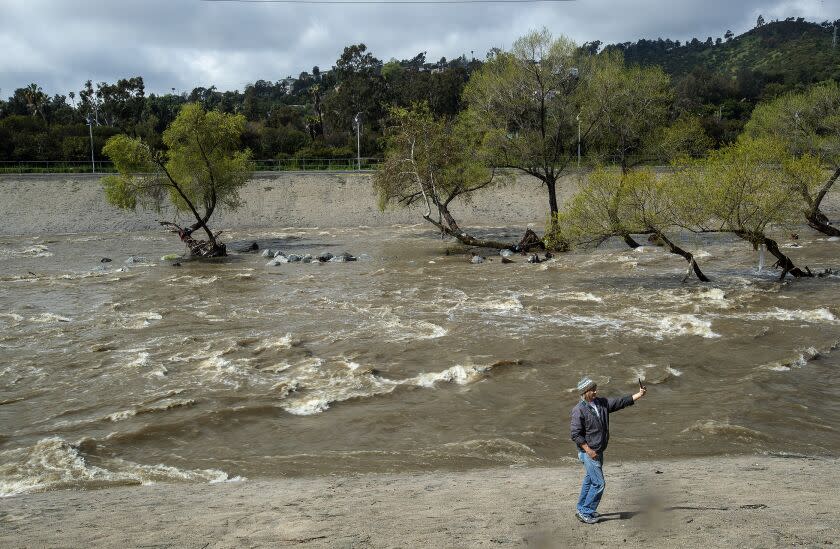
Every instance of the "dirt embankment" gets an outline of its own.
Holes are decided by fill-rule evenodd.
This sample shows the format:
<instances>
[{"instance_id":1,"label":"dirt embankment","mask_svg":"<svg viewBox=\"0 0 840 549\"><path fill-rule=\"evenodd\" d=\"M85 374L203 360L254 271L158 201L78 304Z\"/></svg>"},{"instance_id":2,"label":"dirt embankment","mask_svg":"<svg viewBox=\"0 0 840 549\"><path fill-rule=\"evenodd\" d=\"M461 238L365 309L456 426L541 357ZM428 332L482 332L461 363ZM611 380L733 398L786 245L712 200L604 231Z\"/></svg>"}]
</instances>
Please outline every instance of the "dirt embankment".
<instances>
[{"instance_id":1,"label":"dirt embankment","mask_svg":"<svg viewBox=\"0 0 840 549\"><path fill-rule=\"evenodd\" d=\"M258 173L242 191L243 206L235 212L220 210L211 223L213 230L270 227L348 227L422 223L422 209L399 209L379 212L370 174L280 173ZM160 211L124 211L107 204L98 175L2 175L0 179L0 219L0 234L11 235L133 231L158 228L156 220L175 220L175 214L170 207ZM521 177L508 187L481 192L468 204L456 204L453 211L464 226L524 226L530 223L542 229L547 217L547 194L537 179ZM563 181L566 186L575 184L576 178L571 176Z\"/></svg>"}]
</instances>

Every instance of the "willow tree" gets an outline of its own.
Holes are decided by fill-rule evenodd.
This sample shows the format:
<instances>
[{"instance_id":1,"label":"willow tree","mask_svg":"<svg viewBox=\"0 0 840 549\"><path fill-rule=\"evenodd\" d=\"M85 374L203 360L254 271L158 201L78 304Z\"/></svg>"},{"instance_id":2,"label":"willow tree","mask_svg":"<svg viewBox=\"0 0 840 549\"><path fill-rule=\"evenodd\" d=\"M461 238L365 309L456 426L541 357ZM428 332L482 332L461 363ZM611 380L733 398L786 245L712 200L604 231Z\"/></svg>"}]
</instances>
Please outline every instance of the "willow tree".
<instances>
[{"instance_id":1,"label":"willow tree","mask_svg":"<svg viewBox=\"0 0 840 549\"><path fill-rule=\"evenodd\" d=\"M245 116L226 114L215 111L206 112L198 103L184 105L176 118L162 135L166 151L155 151L139 138L117 135L108 140L103 151L113 162L118 173L102 179L108 202L121 208L134 210L137 206L159 210L167 200L178 211L192 217L195 221L184 227L172 222L160 222L174 229L188 246L191 255L209 257L226 255L226 245L219 241L208 225L210 218L220 205L233 210L240 206L239 189L250 179L253 168L250 158L250 151L242 148L240 138L245 126ZM193 239L192 233L200 228L205 232L206 240Z\"/></svg>"},{"instance_id":2,"label":"willow tree","mask_svg":"<svg viewBox=\"0 0 840 549\"><path fill-rule=\"evenodd\" d=\"M576 157L578 137L579 89L581 85L581 74L578 68L578 47L566 37L553 38L547 29L530 33L515 41L510 52L499 52L472 75L465 88L463 96L468 105L467 114L483 135L483 145L497 167L515 169L539 179L547 189L550 216L558 213L557 183L561 174ZM589 131L593 121L588 121L585 130Z\"/></svg>"},{"instance_id":3,"label":"willow tree","mask_svg":"<svg viewBox=\"0 0 840 549\"><path fill-rule=\"evenodd\" d=\"M379 207L383 210L389 206L406 207L419 206L426 207L422 217L441 231L442 235L452 236L464 244L483 247L508 248L510 243L477 239L462 229L450 210L450 205L457 199L468 203L473 193L505 180L479 160L475 153L477 135L465 119L434 118L426 103L414 105L411 109L395 107L391 110L386 136L385 157L373 176L373 185L378 197Z\"/></svg>"},{"instance_id":4,"label":"willow tree","mask_svg":"<svg viewBox=\"0 0 840 549\"><path fill-rule=\"evenodd\" d=\"M827 216L821 211L821 204L826 195L840 177L840 84L832 81L812 87L804 92L786 94L770 102L759 104L755 109L750 120L745 127L745 134L752 137L770 137L780 140L793 156L811 155L818 158L830 174L820 185L814 188L800 186L798 190L805 204L804 211L806 220L811 227L829 236L840 236L840 229L829 224Z\"/></svg>"},{"instance_id":5,"label":"willow tree","mask_svg":"<svg viewBox=\"0 0 840 549\"><path fill-rule=\"evenodd\" d=\"M599 245L611 237L626 238L628 234L649 234L670 253L680 256L688 262L688 270L683 282L693 273L702 283L709 280L701 270L692 253L677 245L668 235L677 223L675 215L679 210L676 203L675 180L669 177L658 177L651 169L639 169L628 172L599 168L592 172L557 217L557 228L573 246Z\"/></svg>"},{"instance_id":6,"label":"willow tree","mask_svg":"<svg viewBox=\"0 0 840 549\"><path fill-rule=\"evenodd\" d=\"M588 157L597 161L618 164L621 171L620 177L628 177L630 171L648 159L662 157L664 152L689 139L688 131L697 129L682 122L668 129L669 111L674 99L669 77L660 67L625 66L623 56L620 52L610 51L595 57L583 58L581 69L586 77L584 87L585 99L581 101L581 119L592 121L587 152ZM635 182L646 180L647 172L632 181L612 181L616 190ZM634 248L639 246L629 232L620 235L628 246ZM638 224L628 218L626 223L617 223L616 227L632 227Z\"/></svg>"},{"instance_id":7,"label":"willow tree","mask_svg":"<svg viewBox=\"0 0 840 549\"><path fill-rule=\"evenodd\" d=\"M802 270L794 264L793 260L781 251L776 241L767 235L773 228L793 228L801 218L800 192L803 188L811 192L820 186L822 171L818 158L806 154L798 157L791 154L779 140L767 138L759 139L741 138L734 144L712 152L704 159L684 161L672 177L674 182L670 189L675 224L692 231L710 233L730 233L750 243L754 249L764 246L777 260L782 280L789 272L793 277L812 276L809 269Z\"/></svg>"}]
</instances>

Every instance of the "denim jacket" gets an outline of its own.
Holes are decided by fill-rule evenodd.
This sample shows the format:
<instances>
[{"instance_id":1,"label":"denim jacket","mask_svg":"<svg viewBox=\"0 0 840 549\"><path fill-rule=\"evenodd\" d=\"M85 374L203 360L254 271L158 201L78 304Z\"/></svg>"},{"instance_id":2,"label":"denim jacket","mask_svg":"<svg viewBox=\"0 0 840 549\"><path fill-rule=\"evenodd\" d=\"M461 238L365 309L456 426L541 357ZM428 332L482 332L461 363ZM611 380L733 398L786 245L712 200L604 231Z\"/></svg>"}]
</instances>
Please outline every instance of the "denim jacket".
<instances>
[{"instance_id":1,"label":"denim jacket","mask_svg":"<svg viewBox=\"0 0 840 549\"><path fill-rule=\"evenodd\" d=\"M607 448L609 437L609 413L614 412L634 404L631 394L616 398L607 398L597 397L591 403L598 408L599 418L588 403L582 400L574 407L571 413L571 439L577 444L578 448L585 443L596 452L601 453Z\"/></svg>"}]
</instances>

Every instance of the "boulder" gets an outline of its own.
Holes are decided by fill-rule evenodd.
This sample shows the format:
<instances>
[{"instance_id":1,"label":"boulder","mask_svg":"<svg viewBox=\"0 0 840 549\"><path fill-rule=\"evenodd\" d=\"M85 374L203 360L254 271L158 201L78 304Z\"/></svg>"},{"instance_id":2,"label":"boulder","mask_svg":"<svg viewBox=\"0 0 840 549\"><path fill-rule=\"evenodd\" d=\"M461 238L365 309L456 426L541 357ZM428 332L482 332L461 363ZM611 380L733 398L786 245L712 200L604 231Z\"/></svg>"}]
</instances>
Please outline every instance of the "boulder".
<instances>
[{"instance_id":1,"label":"boulder","mask_svg":"<svg viewBox=\"0 0 840 549\"><path fill-rule=\"evenodd\" d=\"M234 248L235 251L241 253L246 253L256 251L260 248L256 241L249 244L243 245Z\"/></svg>"},{"instance_id":2,"label":"boulder","mask_svg":"<svg viewBox=\"0 0 840 549\"><path fill-rule=\"evenodd\" d=\"M331 262L346 262L355 261L358 259L351 254L347 252L343 252L341 255L335 256L330 259Z\"/></svg>"},{"instance_id":3,"label":"boulder","mask_svg":"<svg viewBox=\"0 0 840 549\"><path fill-rule=\"evenodd\" d=\"M274 257L274 251L269 248L270 249L266 249L262 252L261 256L265 258L272 257Z\"/></svg>"},{"instance_id":4,"label":"boulder","mask_svg":"<svg viewBox=\"0 0 840 549\"><path fill-rule=\"evenodd\" d=\"M299 255L295 254L289 254L286 258L288 262L300 262L303 258Z\"/></svg>"},{"instance_id":5,"label":"boulder","mask_svg":"<svg viewBox=\"0 0 840 549\"><path fill-rule=\"evenodd\" d=\"M328 252L325 252L317 256L317 260L320 262L325 262L330 261L334 257L332 253Z\"/></svg>"},{"instance_id":6,"label":"boulder","mask_svg":"<svg viewBox=\"0 0 840 549\"><path fill-rule=\"evenodd\" d=\"M474 253L473 254L470 260L471 264L479 264L484 263L485 259L484 257Z\"/></svg>"},{"instance_id":7,"label":"boulder","mask_svg":"<svg viewBox=\"0 0 840 549\"><path fill-rule=\"evenodd\" d=\"M311 263L313 259L312 255L310 254L305 254L301 259L302 262L305 263Z\"/></svg>"},{"instance_id":8,"label":"boulder","mask_svg":"<svg viewBox=\"0 0 840 549\"><path fill-rule=\"evenodd\" d=\"M508 258L512 256L513 252L509 249L502 249L498 254L504 258Z\"/></svg>"},{"instance_id":9,"label":"boulder","mask_svg":"<svg viewBox=\"0 0 840 549\"><path fill-rule=\"evenodd\" d=\"M279 250L275 252L274 256L275 258L278 257L282 256L285 257L286 255L285 253Z\"/></svg>"}]
</instances>

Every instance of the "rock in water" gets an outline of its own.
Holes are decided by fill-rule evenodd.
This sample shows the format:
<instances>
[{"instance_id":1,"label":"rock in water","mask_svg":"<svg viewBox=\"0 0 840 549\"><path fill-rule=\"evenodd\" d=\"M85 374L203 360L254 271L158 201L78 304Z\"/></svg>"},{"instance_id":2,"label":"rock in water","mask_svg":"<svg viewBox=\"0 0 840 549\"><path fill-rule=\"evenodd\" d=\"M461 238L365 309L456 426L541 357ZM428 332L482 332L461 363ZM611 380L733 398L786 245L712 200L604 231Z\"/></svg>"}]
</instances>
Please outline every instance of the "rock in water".
<instances>
[{"instance_id":1,"label":"rock in water","mask_svg":"<svg viewBox=\"0 0 840 549\"><path fill-rule=\"evenodd\" d=\"M532 263L537 264L541 262L540 257L536 254L532 254L528 259L528 263Z\"/></svg>"},{"instance_id":2,"label":"rock in water","mask_svg":"<svg viewBox=\"0 0 840 549\"><path fill-rule=\"evenodd\" d=\"M181 258L181 254L168 254L161 257L161 260L164 261L176 260Z\"/></svg>"},{"instance_id":3,"label":"rock in water","mask_svg":"<svg viewBox=\"0 0 840 549\"><path fill-rule=\"evenodd\" d=\"M330 259L331 262L346 262L355 261L358 259L351 254L347 252L343 252L341 255L335 256Z\"/></svg>"},{"instance_id":4,"label":"rock in water","mask_svg":"<svg viewBox=\"0 0 840 549\"><path fill-rule=\"evenodd\" d=\"M326 262L331 260L334 256L329 252L325 252L317 256L318 261L321 262Z\"/></svg>"},{"instance_id":5,"label":"rock in water","mask_svg":"<svg viewBox=\"0 0 840 549\"><path fill-rule=\"evenodd\" d=\"M289 254L287 257L287 261L290 262L299 262L303 259L300 255L294 254Z\"/></svg>"},{"instance_id":6,"label":"rock in water","mask_svg":"<svg viewBox=\"0 0 840 549\"><path fill-rule=\"evenodd\" d=\"M274 257L274 252L270 248L264 250L261 255L266 258L270 257Z\"/></svg>"},{"instance_id":7,"label":"rock in water","mask_svg":"<svg viewBox=\"0 0 840 549\"><path fill-rule=\"evenodd\" d=\"M313 258L312 258L311 254L306 254L302 257L301 261L304 263L311 263Z\"/></svg>"},{"instance_id":8,"label":"rock in water","mask_svg":"<svg viewBox=\"0 0 840 549\"><path fill-rule=\"evenodd\" d=\"M149 261L145 258L146 257L141 256L130 256L125 262L126 264L130 264L145 263Z\"/></svg>"},{"instance_id":9,"label":"rock in water","mask_svg":"<svg viewBox=\"0 0 840 549\"><path fill-rule=\"evenodd\" d=\"M470 261L473 264L479 264L484 263L485 259L484 257L474 253Z\"/></svg>"},{"instance_id":10,"label":"rock in water","mask_svg":"<svg viewBox=\"0 0 840 549\"><path fill-rule=\"evenodd\" d=\"M498 253L504 258L508 258L512 256L513 254L512 250L507 249L503 249Z\"/></svg>"},{"instance_id":11,"label":"rock in water","mask_svg":"<svg viewBox=\"0 0 840 549\"><path fill-rule=\"evenodd\" d=\"M514 262L507 256L503 256L501 260L502 265L503 264L507 264L512 263Z\"/></svg>"},{"instance_id":12,"label":"rock in water","mask_svg":"<svg viewBox=\"0 0 840 549\"><path fill-rule=\"evenodd\" d=\"M112 259L107 257L103 257L100 261L102 263L108 263L112 261Z\"/></svg>"},{"instance_id":13,"label":"rock in water","mask_svg":"<svg viewBox=\"0 0 840 549\"><path fill-rule=\"evenodd\" d=\"M286 255L285 253L279 250L275 252L274 255L275 259L277 257L283 256L284 258Z\"/></svg>"}]
</instances>

